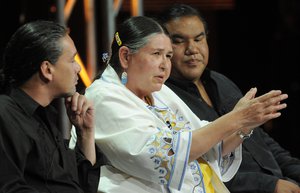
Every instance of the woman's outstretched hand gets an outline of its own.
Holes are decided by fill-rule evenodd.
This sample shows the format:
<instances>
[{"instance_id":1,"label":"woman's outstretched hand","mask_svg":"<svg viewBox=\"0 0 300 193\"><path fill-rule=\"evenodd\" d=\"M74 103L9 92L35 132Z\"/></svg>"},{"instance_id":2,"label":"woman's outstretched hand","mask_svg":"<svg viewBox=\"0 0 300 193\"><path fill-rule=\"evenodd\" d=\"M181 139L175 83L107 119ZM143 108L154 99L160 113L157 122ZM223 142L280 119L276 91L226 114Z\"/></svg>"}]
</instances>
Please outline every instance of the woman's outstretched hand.
<instances>
[{"instance_id":1,"label":"woman's outstretched hand","mask_svg":"<svg viewBox=\"0 0 300 193\"><path fill-rule=\"evenodd\" d=\"M266 122L272 119L279 117L281 114L279 111L287 107L287 103L280 103L284 100L288 98L288 94L284 94L279 90L273 90L265 94L258 97L255 97L257 90L256 88L251 88L245 95L243 98L241 98L232 111L238 111L242 117L241 121L243 121L242 126L249 128L254 128L265 123Z\"/></svg>"}]
</instances>

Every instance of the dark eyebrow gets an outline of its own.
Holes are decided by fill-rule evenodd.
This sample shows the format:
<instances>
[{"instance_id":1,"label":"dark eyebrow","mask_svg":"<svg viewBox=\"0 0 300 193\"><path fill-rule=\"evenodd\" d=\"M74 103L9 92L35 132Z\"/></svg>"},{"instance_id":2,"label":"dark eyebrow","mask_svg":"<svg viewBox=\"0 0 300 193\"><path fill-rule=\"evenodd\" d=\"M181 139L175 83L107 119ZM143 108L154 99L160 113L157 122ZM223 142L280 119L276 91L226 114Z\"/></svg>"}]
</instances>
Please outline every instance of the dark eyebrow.
<instances>
[{"instance_id":1,"label":"dark eyebrow","mask_svg":"<svg viewBox=\"0 0 300 193\"><path fill-rule=\"evenodd\" d=\"M196 38L207 35L204 33L206 32L201 32L200 34L196 36Z\"/></svg>"},{"instance_id":2,"label":"dark eyebrow","mask_svg":"<svg viewBox=\"0 0 300 193\"><path fill-rule=\"evenodd\" d=\"M178 38L179 39L184 39L184 36L183 36L179 34L175 34L171 35L171 38L174 39ZM195 36L195 38L202 37L200 36L205 36L206 35L205 32L201 32L201 33Z\"/></svg>"},{"instance_id":3,"label":"dark eyebrow","mask_svg":"<svg viewBox=\"0 0 300 193\"><path fill-rule=\"evenodd\" d=\"M172 35L171 36L172 39L178 38L180 39L184 39L184 37L182 35L176 34L174 34Z\"/></svg>"}]
</instances>

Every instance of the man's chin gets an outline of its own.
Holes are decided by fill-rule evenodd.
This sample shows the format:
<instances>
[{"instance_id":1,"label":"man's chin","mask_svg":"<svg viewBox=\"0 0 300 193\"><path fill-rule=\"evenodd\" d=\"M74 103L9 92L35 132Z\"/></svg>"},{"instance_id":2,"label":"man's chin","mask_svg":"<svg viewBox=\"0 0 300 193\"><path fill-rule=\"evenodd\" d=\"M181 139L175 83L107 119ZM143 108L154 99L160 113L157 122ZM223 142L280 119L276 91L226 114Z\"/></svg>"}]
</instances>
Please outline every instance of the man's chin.
<instances>
[{"instance_id":1,"label":"man's chin","mask_svg":"<svg viewBox=\"0 0 300 193\"><path fill-rule=\"evenodd\" d=\"M201 76L202 75L202 71L198 70L189 70L191 71L187 71L183 73L182 74L183 78L190 81L198 80Z\"/></svg>"},{"instance_id":2,"label":"man's chin","mask_svg":"<svg viewBox=\"0 0 300 193\"><path fill-rule=\"evenodd\" d=\"M76 90L66 93L62 94L61 97L63 98L67 98L73 96L75 94Z\"/></svg>"}]
</instances>

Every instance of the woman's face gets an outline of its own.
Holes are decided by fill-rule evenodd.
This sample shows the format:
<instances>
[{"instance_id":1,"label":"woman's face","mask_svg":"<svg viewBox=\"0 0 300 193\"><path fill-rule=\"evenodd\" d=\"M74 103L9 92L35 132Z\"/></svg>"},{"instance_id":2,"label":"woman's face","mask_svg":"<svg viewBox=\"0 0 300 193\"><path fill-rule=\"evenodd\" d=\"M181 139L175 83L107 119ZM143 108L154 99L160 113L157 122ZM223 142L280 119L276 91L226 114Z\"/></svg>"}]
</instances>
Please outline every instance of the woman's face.
<instances>
[{"instance_id":1,"label":"woman's face","mask_svg":"<svg viewBox=\"0 0 300 193\"><path fill-rule=\"evenodd\" d=\"M134 93L141 99L155 91L159 91L166 80L169 77L171 68L171 58L173 54L171 41L169 37L164 34L157 34L152 36L148 39L148 43L143 47L139 49L136 53L129 54L128 59L128 67L129 68L125 69L128 75L128 81L126 87Z\"/></svg>"}]
</instances>

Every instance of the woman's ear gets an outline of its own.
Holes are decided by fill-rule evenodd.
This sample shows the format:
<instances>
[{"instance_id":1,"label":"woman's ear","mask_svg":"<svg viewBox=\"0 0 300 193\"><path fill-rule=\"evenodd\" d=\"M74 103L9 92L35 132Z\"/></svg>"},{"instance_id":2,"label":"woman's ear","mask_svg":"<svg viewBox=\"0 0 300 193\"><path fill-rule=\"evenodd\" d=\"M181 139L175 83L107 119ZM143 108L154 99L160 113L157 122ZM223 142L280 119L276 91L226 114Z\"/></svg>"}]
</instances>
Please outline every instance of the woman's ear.
<instances>
[{"instance_id":1,"label":"woman's ear","mask_svg":"<svg viewBox=\"0 0 300 193\"><path fill-rule=\"evenodd\" d=\"M47 82L52 80L53 78L53 65L48 61L43 61L40 67L40 78L45 81L47 81Z\"/></svg>"},{"instance_id":2,"label":"woman's ear","mask_svg":"<svg viewBox=\"0 0 300 193\"><path fill-rule=\"evenodd\" d=\"M128 47L126 46L121 46L119 49L119 57L120 63L122 67L122 68L127 69L128 67L129 61L130 51Z\"/></svg>"}]
</instances>

